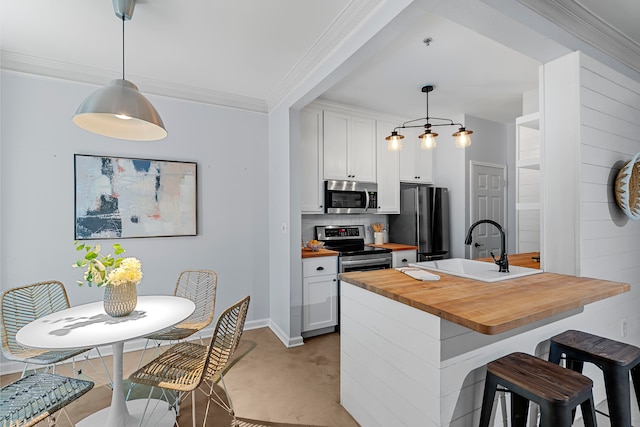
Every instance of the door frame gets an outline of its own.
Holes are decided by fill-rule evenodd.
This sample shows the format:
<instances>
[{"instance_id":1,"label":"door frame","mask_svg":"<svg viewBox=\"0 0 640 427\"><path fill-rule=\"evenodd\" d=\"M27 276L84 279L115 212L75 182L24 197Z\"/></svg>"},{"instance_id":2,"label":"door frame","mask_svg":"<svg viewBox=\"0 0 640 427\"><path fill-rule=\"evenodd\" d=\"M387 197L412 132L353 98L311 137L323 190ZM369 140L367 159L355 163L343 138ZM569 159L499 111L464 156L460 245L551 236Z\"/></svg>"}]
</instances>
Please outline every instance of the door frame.
<instances>
[{"instance_id":1,"label":"door frame","mask_svg":"<svg viewBox=\"0 0 640 427\"><path fill-rule=\"evenodd\" d=\"M475 195L474 190L474 176L476 166L490 167L502 170L503 190L502 189L503 205L503 216L505 224L501 224L507 232L508 236L508 220L507 197L507 165L473 160L470 160L469 165L469 199L468 222L466 226L466 231L475 221L473 220L474 206L474 199ZM470 247L465 247L465 256L470 258L471 252Z\"/></svg>"}]
</instances>

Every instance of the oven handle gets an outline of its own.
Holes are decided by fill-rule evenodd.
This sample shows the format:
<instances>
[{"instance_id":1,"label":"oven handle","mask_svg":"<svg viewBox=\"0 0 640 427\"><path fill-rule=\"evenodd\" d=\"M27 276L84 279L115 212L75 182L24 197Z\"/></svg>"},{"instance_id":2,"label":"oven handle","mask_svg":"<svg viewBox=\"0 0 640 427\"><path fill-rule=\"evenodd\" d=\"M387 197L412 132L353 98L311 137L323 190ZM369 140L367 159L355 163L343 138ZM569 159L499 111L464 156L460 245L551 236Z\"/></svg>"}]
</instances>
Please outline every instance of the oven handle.
<instances>
[{"instance_id":1,"label":"oven handle","mask_svg":"<svg viewBox=\"0 0 640 427\"><path fill-rule=\"evenodd\" d=\"M387 257L385 258L370 258L363 260L352 260L342 261L341 264L345 266L367 265L371 265L383 263L390 264L391 260Z\"/></svg>"}]
</instances>

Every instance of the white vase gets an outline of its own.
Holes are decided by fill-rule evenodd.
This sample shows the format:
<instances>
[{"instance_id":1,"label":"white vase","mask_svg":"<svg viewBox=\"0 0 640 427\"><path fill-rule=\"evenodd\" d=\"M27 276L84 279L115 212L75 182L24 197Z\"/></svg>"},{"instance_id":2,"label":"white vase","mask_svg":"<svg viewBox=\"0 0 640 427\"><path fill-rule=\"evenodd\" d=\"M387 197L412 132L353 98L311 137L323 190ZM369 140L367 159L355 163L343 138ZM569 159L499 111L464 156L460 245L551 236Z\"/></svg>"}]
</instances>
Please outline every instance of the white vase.
<instances>
[{"instance_id":1,"label":"white vase","mask_svg":"<svg viewBox=\"0 0 640 427\"><path fill-rule=\"evenodd\" d=\"M137 302L137 283L133 282L129 282L119 285L106 285L105 287L103 303L105 312L112 317L122 317L128 315L136 308Z\"/></svg>"}]
</instances>

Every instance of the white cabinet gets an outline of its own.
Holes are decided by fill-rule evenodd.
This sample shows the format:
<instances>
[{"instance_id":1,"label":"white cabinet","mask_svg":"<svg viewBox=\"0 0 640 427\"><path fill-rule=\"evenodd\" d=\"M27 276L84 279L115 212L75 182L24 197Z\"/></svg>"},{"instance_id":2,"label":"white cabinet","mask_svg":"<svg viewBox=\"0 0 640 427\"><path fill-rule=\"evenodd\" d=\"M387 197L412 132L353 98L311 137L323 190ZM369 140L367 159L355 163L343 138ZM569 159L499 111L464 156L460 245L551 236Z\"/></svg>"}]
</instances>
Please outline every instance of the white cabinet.
<instances>
[{"instance_id":1,"label":"white cabinet","mask_svg":"<svg viewBox=\"0 0 640 427\"><path fill-rule=\"evenodd\" d=\"M540 147L539 124L539 112L516 118L516 239L517 245L516 252L535 252L540 251L541 220L540 213L540 196L541 192L540 173Z\"/></svg>"},{"instance_id":2,"label":"white cabinet","mask_svg":"<svg viewBox=\"0 0 640 427\"><path fill-rule=\"evenodd\" d=\"M397 251L392 251L392 268L401 267L406 267L410 263L415 263L417 260L417 250L401 250Z\"/></svg>"},{"instance_id":3,"label":"white cabinet","mask_svg":"<svg viewBox=\"0 0 640 427\"><path fill-rule=\"evenodd\" d=\"M337 279L337 257L333 256L326 257L306 258L302 260L303 268L303 287L302 291L303 303L302 333L336 326L338 322L337 312L338 302L337 288L338 284Z\"/></svg>"},{"instance_id":4,"label":"white cabinet","mask_svg":"<svg viewBox=\"0 0 640 427\"><path fill-rule=\"evenodd\" d=\"M301 213L305 214L314 213L323 213L323 202L324 198L322 172L322 166L323 162L322 155L322 109L304 108L300 114L301 148Z\"/></svg>"},{"instance_id":5,"label":"white cabinet","mask_svg":"<svg viewBox=\"0 0 640 427\"><path fill-rule=\"evenodd\" d=\"M399 152L388 150L385 138L389 133L389 129L393 129L395 125L377 120L376 124L377 134L377 140L376 144L377 152L376 158L377 180L378 202L378 213L383 214L400 214L400 174Z\"/></svg>"},{"instance_id":6,"label":"white cabinet","mask_svg":"<svg viewBox=\"0 0 640 427\"><path fill-rule=\"evenodd\" d=\"M417 129L404 129L402 134L406 137L403 140L403 147L400 151L400 181L404 182L433 184L433 150L425 150L420 148L421 140L417 137L424 131L419 128Z\"/></svg>"},{"instance_id":7,"label":"white cabinet","mask_svg":"<svg viewBox=\"0 0 640 427\"><path fill-rule=\"evenodd\" d=\"M324 180L347 180L365 182L376 182L375 120L351 114L325 110L323 117L323 144Z\"/></svg>"}]
</instances>

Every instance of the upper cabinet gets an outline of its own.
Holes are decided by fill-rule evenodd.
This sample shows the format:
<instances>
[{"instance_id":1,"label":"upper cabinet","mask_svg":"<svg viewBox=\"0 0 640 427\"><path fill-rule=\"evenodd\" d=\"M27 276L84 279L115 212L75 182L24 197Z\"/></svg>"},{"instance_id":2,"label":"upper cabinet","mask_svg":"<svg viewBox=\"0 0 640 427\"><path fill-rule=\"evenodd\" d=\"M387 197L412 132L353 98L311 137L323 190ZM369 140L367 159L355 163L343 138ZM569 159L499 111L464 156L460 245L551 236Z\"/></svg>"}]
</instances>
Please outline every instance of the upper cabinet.
<instances>
[{"instance_id":1,"label":"upper cabinet","mask_svg":"<svg viewBox=\"0 0 640 427\"><path fill-rule=\"evenodd\" d=\"M402 134L406 137L403 140L403 147L400 151L400 182L433 184L433 150L425 150L420 148L420 140L418 137L424 130L420 128L414 129L404 129Z\"/></svg>"},{"instance_id":2,"label":"upper cabinet","mask_svg":"<svg viewBox=\"0 0 640 427\"><path fill-rule=\"evenodd\" d=\"M323 192L322 165L322 135L323 129L322 122L323 118L322 109L306 108L301 111L301 213L323 213L323 204L324 196Z\"/></svg>"},{"instance_id":3,"label":"upper cabinet","mask_svg":"<svg viewBox=\"0 0 640 427\"><path fill-rule=\"evenodd\" d=\"M352 114L325 110L323 117L323 168L325 180L345 180L365 182L376 182L376 150L375 146L376 138L376 124L374 119L359 116Z\"/></svg>"},{"instance_id":4,"label":"upper cabinet","mask_svg":"<svg viewBox=\"0 0 640 427\"><path fill-rule=\"evenodd\" d=\"M385 214L400 214L400 180L399 176L400 170L400 164L399 160L400 152L396 151L389 151L387 148L387 142L385 138L389 133L389 129L393 129L394 125L390 123L381 121L377 121L376 125L377 131L377 141L376 145L377 153L377 177L378 199L378 213Z\"/></svg>"}]
</instances>

